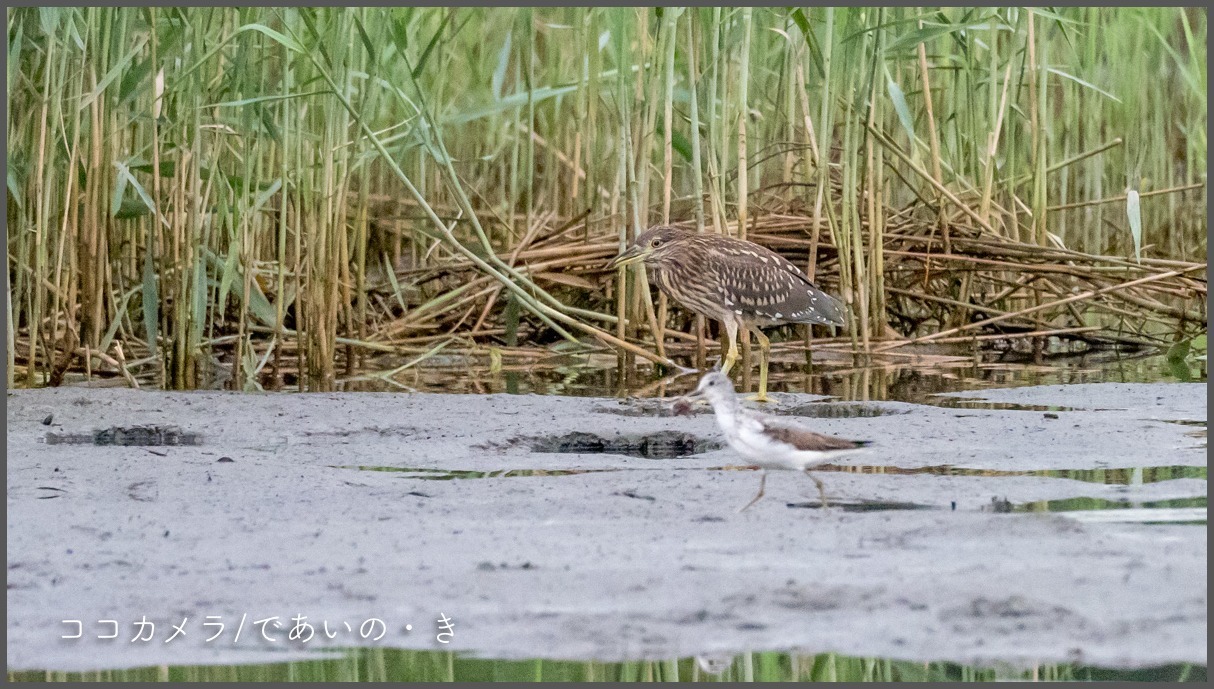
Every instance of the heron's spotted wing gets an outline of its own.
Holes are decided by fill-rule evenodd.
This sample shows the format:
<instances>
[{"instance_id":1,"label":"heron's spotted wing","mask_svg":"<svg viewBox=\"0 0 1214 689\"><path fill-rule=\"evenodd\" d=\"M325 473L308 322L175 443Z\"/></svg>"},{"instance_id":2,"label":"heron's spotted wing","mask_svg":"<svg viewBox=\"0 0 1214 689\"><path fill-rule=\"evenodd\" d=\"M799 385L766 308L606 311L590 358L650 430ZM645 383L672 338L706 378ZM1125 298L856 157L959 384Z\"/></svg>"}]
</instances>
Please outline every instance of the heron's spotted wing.
<instances>
[{"instance_id":1,"label":"heron's spotted wing","mask_svg":"<svg viewBox=\"0 0 1214 689\"><path fill-rule=\"evenodd\" d=\"M774 322L801 322L845 325L845 308L839 300L821 290L797 267L775 252L754 243L711 235L700 235L706 272L716 277L717 291L726 306L740 315L752 315Z\"/></svg>"},{"instance_id":2,"label":"heron's spotted wing","mask_svg":"<svg viewBox=\"0 0 1214 689\"><path fill-rule=\"evenodd\" d=\"M783 424L770 419L761 419L763 433L774 440L792 446L801 451L823 452L830 451L856 449L867 445L867 441L853 441L837 437L820 434L795 426Z\"/></svg>"}]
</instances>

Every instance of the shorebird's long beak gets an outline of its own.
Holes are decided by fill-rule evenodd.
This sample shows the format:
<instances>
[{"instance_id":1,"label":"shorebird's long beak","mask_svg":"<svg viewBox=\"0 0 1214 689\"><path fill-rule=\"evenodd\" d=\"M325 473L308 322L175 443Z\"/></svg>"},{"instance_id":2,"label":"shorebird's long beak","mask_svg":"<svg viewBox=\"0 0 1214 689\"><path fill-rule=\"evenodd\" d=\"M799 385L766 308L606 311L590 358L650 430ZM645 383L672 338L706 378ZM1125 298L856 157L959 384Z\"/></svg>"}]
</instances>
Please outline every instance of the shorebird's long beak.
<instances>
[{"instance_id":1,"label":"shorebird's long beak","mask_svg":"<svg viewBox=\"0 0 1214 689\"><path fill-rule=\"evenodd\" d=\"M610 261L606 266L608 270L632 264L640 261L644 259L646 254L643 247L634 244Z\"/></svg>"}]
</instances>

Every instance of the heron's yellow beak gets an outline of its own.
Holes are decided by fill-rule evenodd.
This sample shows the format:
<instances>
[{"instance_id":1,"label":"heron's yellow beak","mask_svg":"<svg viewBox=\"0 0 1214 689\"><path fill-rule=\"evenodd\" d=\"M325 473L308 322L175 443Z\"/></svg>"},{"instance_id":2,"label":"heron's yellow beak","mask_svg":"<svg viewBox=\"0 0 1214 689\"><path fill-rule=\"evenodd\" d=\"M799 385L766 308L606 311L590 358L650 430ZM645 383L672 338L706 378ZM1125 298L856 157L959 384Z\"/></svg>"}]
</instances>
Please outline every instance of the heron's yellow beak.
<instances>
[{"instance_id":1,"label":"heron's yellow beak","mask_svg":"<svg viewBox=\"0 0 1214 689\"><path fill-rule=\"evenodd\" d=\"M642 261L647 255L643 247L632 245L607 264L606 269L613 269Z\"/></svg>"}]
</instances>

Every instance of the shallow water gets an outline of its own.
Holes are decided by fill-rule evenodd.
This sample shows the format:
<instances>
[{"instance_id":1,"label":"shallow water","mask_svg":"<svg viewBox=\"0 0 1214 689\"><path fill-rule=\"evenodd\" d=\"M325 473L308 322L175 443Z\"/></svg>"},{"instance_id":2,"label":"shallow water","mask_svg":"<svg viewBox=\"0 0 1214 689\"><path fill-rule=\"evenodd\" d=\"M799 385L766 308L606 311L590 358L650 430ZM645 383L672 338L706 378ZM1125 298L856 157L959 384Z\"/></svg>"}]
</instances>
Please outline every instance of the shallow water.
<instances>
[{"instance_id":1,"label":"shallow water","mask_svg":"<svg viewBox=\"0 0 1214 689\"><path fill-rule=\"evenodd\" d=\"M162 681L185 682L214 681L256 682L267 681L308 682L359 681L378 682L529 681L839 681L847 682L998 681L1128 681L1205 682L1207 675L1206 667L1180 664L1133 670L1111 670L1080 665L1036 664L1026 667L1001 666L975 667L943 662L921 662L844 656L832 653L809 655L767 652L619 663L551 660L504 660L476 658L450 652L385 649L349 649L321 659L251 665L209 666L169 666L77 673L51 672L8 672L8 681Z\"/></svg>"},{"instance_id":2,"label":"shallow water","mask_svg":"<svg viewBox=\"0 0 1214 689\"><path fill-rule=\"evenodd\" d=\"M811 365L785 358L772 360L769 376L769 391L825 395L844 402L895 401L963 408L1001 409L1002 403L940 398L936 394L1009 387L1105 382L1203 382L1207 379L1204 361L1178 366L1157 352L1125 353L1110 351L1054 359L1040 366L1003 360L996 354L921 363L911 359L845 363L837 359ZM603 397L673 397L693 390L701 374L697 373L663 375L653 367L603 366L612 357L571 355L525 367L495 371L479 365L448 366L430 365L401 372L392 383L381 380L339 380L337 390L395 392L405 389L426 392L534 394ZM749 379L735 376L740 389L751 389L758 377L757 358ZM393 369L389 360L372 364L378 368ZM1039 411L1060 411L1047 406Z\"/></svg>"},{"instance_id":3,"label":"shallow water","mask_svg":"<svg viewBox=\"0 0 1214 689\"><path fill-rule=\"evenodd\" d=\"M1122 469L1001 471L950 466L946 465L910 469L893 466L869 465L825 465L814 468L814 472L840 472L866 474L889 474L900 475L923 474L946 476L1042 476L1111 485L1135 485L1184 478L1207 479L1207 467L1181 465ZM337 468L371 471L400 472L404 478L436 480L565 476L626 470L620 469L506 469L494 471L454 470L426 468L386 466L344 465ZM692 471L717 471L725 469L742 469L753 468L744 465L675 470ZM628 468L628 472L645 469Z\"/></svg>"},{"instance_id":4,"label":"shallow water","mask_svg":"<svg viewBox=\"0 0 1214 689\"><path fill-rule=\"evenodd\" d=\"M870 474L996 477L1017 476L1034 476L1072 480L1105 485L1141 485L1184 478L1207 480L1207 467L1181 465L1117 469L1000 471L943 465L910 469L895 466L857 465L843 466L825 465L814 468L814 473L823 472ZM1085 497L1014 504L1006 501L994 501L988 508L994 512L1065 512L1134 509L1134 514L1125 512L1110 519L1127 523L1178 523L1201 524L1206 522L1207 499L1203 497L1139 502ZM404 478L436 481L566 476L625 471L646 471L642 469L506 469L494 471L451 470L423 468L346 465L333 468L398 473ZM846 512L867 512L899 510L946 509L942 506L883 500L837 501L829 505ZM690 472L757 469L749 466L721 466L717 467L675 469ZM790 508L821 508L819 502L795 502L786 504ZM668 470L655 468L650 471Z\"/></svg>"}]
</instances>

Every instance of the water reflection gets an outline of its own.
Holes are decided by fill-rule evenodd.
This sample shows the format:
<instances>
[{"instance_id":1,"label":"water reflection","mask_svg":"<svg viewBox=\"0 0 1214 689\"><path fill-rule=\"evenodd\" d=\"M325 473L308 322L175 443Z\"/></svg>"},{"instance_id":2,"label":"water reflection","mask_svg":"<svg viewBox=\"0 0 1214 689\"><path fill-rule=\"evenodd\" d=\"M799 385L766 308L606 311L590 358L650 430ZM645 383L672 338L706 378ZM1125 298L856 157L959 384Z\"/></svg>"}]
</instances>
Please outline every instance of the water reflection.
<instances>
[{"instance_id":1,"label":"water reflection","mask_svg":"<svg viewBox=\"0 0 1214 689\"><path fill-rule=\"evenodd\" d=\"M503 660L468 658L451 652L372 649L349 650L314 660L252 665L212 666L168 666L75 673L46 671L8 672L8 681L157 681L186 682L209 681L250 682L276 681L299 682L365 681L374 682L501 681L838 681L849 682L932 681L1131 681L1206 682L1206 666L1183 664L1128 670L1057 664L1032 664L1026 667L1003 666L979 667L943 662L919 662L845 656L832 653L796 654L769 652L707 655L693 658L612 663L592 661L528 660Z\"/></svg>"},{"instance_id":2,"label":"water reflection","mask_svg":"<svg viewBox=\"0 0 1214 689\"><path fill-rule=\"evenodd\" d=\"M1007 511L1024 512L1058 512L1124 510L1154 510L1158 512L1150 519L1163 519L1160 515L1168 511L1175 512L1178 517L1184 517L1185 521L1205 521L1205 511L1207 507L1208 496L1135 502L1128 500L1115 500L1087 497L1078 497L1063 499L1031 502L1013 506ZM1137 518L1130 521L1142 521ZM1175 518L1167 521L1177 521Z\"/></svg>"},{"instance_id":3,"label":"water reflection","mask_svg":"<svg viewBox=\"0 0 1214 689\"><path fill-rule=\"evenodd\" d=\"M946 476L978 476L985 477L1036 476L1067 479L1099 484L1120 485L1137 485L1184 478L1207 479L1207 466L1175 465L1124 468L1074 469L1008 470L980 469L944 465L910 468L874 465L822 465L814 471L832 471L867 474L924 474Z\"/></svg>"},{"instance_id":4,"label":"water reflection","mask_svg":"<svg viewBox=\"0 0 1214 689\"><path fill-rule=\"evenodd\" d=\"M1184 478L1207 480L1207 467L1183 465L1110 469L1047 469L1014 471L970 468L947 465L907 468L885 465L839 465L827 464L816 467L813 471L865 474L963 476L991 477L1032 476L1067 479L1106 485L1137 485ZM339 465L332 468L400 473L405 478L438 480L568 476L596 473L645 470L638 467L589 469L536 469L518 468L481 471L410 467L359 465ZM725 465L727 466L655 468L664 471L713 471L758 469L750 465Z\"/></svg>"},{"instance_id":5,"label":"water reflection","mask_svg":"<svg viewBox=\"0 0 1214 689\"><path fill-rule=\"evenodd\" d=\"M811 365L787 355L772 358L769 391L807 393L829 396L842 401L894 401L941 404L937 393L974 391L992 388L1099 382L1160 382L1177 380L1168 373L1166 358L1160 354L1135 355L1104 353L1062 359L1047 365L1009 363L989 354L976 357L942 356L909 357L888 361L855 362L837 356ZM495 368L471 358L452 365L431 364L405 370L395 378L396 385L380 380L339 380L339 391L414 391L487 394L498 393L612 397L669 397L689 393L698 381L698 373L663 372L654 367L615 366L615 357L592 354L544 357L524 365ZM387 357L369 363L369 367L391 370L398 357ZM980 406L975 402L949 401L942 404ZM1193 379L1205 380L1204 368Z\"/></svg>"}]
</instances>

